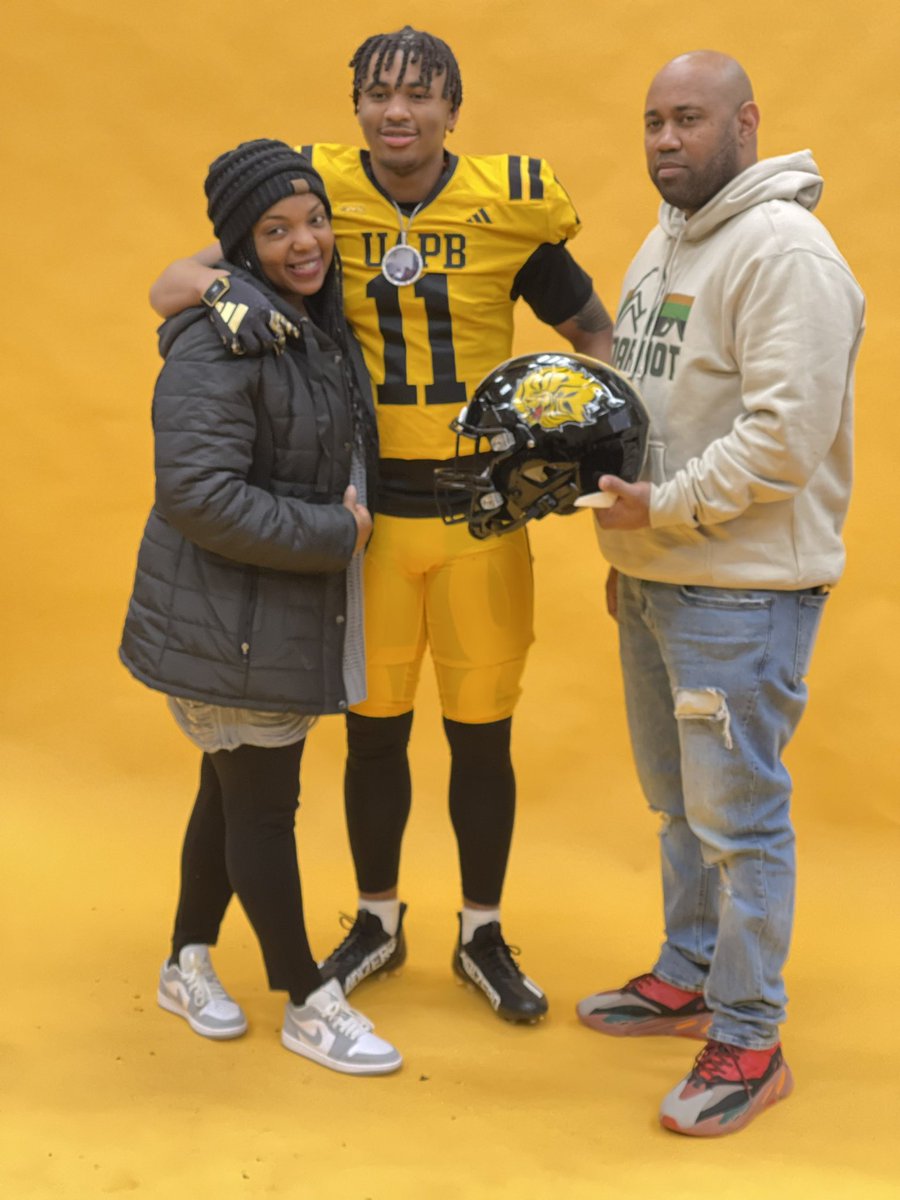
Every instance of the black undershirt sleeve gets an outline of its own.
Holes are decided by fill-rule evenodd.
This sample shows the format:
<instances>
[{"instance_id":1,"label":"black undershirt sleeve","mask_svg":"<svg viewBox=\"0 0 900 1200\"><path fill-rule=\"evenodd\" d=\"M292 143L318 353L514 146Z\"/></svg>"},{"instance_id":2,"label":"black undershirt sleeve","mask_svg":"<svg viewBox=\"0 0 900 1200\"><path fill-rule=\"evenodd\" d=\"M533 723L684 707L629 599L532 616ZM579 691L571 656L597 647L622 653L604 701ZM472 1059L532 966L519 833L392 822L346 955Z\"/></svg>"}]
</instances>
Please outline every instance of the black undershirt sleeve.
<instances>
[{"instance_id":1,"label":"black undershirt sleeve","mask_svg":"<svg viewBox=\"0 0 900 1200\"><path fill-rule=\"evenodd\" d=\"M588 301L593 291L592 279L571 256L564 242L555 244L545 243L539 246L520 269L515 277L510 294L512 301L522 296L539 319L554 327L575 316Z\"/></svg>"}]
</instances>

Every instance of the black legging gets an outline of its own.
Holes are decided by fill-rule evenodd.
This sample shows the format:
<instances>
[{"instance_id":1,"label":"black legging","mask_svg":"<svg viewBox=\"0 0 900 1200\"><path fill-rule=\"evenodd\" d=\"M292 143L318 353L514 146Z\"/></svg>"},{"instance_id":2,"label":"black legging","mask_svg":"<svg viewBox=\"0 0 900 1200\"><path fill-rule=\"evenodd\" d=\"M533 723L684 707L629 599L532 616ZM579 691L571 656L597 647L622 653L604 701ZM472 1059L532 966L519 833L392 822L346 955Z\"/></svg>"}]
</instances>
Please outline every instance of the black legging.
<instances>
[{"instance_id":1,"label":"black legging","mask_svg":"<svg viewBox=\"0 0 900 1200\"><path fill-rule=\"evenodd\" d=\"M516 786L510 754L511 718L486 724L464 724L444 718L444 727L451 751L449 809L457 840L464 898L477 904L499 906L509 853L515 813ZM389 891L397 885L402 840L411 805L411 789L407 750L413 716L412 712L396 717L371 718L347 714L348 754L345 781L346 819L359 890L368 894Z\"/></svg>"},{"instance_id":2,"label":"black legging","mask_svg":"<svg viewBox=\"0 0 900 1200\"><path fill-rule=\"evenodd\" d=\"M322 981L306 935L294 829L294 822L299 796L299 768L305 742L301 740L287 747L267 748L243 745L235 749L203 755L198 793L185 835L181 868L181 889L172 942L175 958L186 944L216 944L221 923L232 894L236 893L259 940L271 989L287 991L293 1003L301 1003Z\"/></svg>"}]
</instances>

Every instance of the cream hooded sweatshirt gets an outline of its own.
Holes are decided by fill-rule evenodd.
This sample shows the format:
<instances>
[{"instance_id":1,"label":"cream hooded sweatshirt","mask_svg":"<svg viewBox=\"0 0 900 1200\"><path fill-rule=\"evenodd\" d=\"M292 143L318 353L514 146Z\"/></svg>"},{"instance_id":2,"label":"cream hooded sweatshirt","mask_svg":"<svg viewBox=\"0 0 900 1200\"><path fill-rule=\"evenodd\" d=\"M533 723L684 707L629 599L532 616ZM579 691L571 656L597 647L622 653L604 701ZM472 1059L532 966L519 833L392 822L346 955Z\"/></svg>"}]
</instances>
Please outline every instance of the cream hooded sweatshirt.
<instances>
[{"instance_id":1,"label":"cream hooded sweatshirt","mask_svg":"<svg viewBox=\"0 0 900 1200\"><path fill-rule=\"evenodd\" d=\"M627 575L663 582L741 588L798 589L837 582L845 563L841 532L850 495L853 369L863 329L865 299L825 227L812 214L824 184L809 151L760 161L742 172L691 218L663 203L659 221L632 262L625 279L614 335L614 365L637 384L652 419L644 478L651 482L650 528L626 533L598 531L601 549L611 564Z\"/></svg>"}]
</instances>

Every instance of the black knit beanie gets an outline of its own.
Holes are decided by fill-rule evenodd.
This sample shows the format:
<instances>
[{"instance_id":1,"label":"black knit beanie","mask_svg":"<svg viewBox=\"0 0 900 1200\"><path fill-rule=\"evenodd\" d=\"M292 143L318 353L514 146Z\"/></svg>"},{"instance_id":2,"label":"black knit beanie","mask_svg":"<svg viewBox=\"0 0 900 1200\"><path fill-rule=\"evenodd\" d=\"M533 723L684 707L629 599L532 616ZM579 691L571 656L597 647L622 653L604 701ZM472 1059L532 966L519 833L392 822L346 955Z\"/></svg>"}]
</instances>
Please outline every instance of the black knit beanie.
<instances>
[{"instance_id":1,"label":"black knit beanie","mask_svg":"<svg viewBox=\"0 0 900 1200\"><path fill-rule=\"evenodd\" d=\"M330 219L331 210L322 179L306 158L281 141L266 139L244 142L236 148L221 155L211 164L205 183L209 216L226 258L236 260L240 246L249 236L253 227L265 211L282 198L295 194L294 180L304 180L310 192L321 200Z\"/></svg>"}]
</instances>

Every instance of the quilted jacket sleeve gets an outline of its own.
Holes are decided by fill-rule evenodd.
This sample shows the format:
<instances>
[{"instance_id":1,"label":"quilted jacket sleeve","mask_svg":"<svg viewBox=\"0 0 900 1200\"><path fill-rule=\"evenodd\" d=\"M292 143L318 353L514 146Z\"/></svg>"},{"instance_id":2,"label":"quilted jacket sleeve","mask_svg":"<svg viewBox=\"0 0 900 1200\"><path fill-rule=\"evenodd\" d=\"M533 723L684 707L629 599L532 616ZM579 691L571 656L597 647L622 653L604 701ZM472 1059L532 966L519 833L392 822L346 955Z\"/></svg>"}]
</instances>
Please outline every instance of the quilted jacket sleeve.
<instances>
[{"instance_id":1,"label":"quilted jacket sleeve","mask_svg":"<svg viewBox=\"0 0 900 1200\"><path fill-rule=\"evenodd\" d=\"M356 524L350 512L339 502L316 503L274 494L248 483L256 432L254 398L264 385L265 359L232 357L218 341L204 319L183 330L171 347L156 386L153 404L156 481L156 508L184 537L205 549L235 561L278 570L307 573L344 571L352 556L356 539Z\"/></svg>"}]
</instances>

